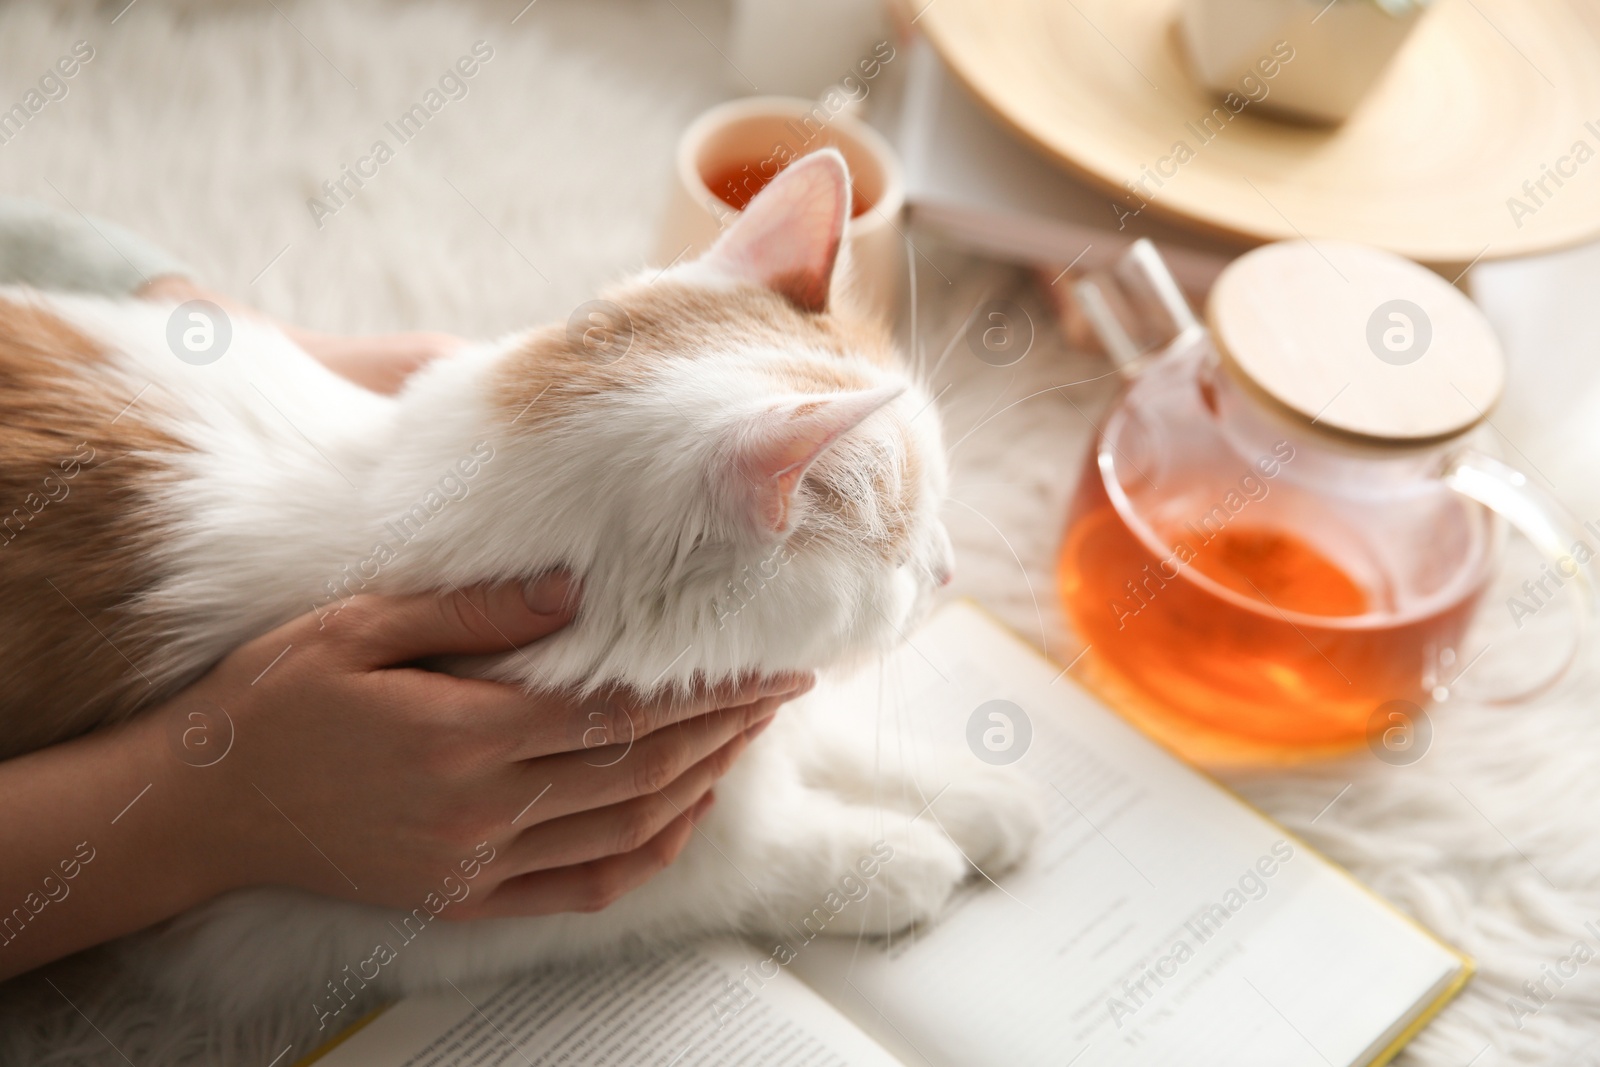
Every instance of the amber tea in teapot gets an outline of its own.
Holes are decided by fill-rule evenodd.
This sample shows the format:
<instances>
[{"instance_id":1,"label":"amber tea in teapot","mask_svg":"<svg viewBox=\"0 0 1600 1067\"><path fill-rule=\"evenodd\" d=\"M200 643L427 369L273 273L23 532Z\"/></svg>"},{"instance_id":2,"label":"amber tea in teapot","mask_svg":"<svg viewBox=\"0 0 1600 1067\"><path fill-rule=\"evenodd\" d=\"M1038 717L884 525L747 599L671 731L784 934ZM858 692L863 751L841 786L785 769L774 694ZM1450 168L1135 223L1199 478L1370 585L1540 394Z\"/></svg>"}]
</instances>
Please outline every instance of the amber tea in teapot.
<instances>
[{"instance_id":1,"label":"amber tea in teapot","mask_svg":"<svg viewBox=\"0 0 1600 1067\"><path fill-rule=\"evenodd\" d=\"M1212 759L1227 742L1289 749L1336 748L1363 740L1377 710L1399 700L1420 707L1441 696L1465 667L1461 642L1493 571L1504 516L1554 559L1573 543L1576 521L1518 471L1461 444L1502 388L1503 366L1492 333L1465 297L1431 272L1382 252L1332 243L1291 242L1259 249L1231 265L1212 290L1207 329L1195 320L1150 246L1142 245L1113 270L1079 283L1078 300L1129 379L1090 452L1070 509L1057 572L1063 601L1087 649L1090 675L1118 705L1140 704L1138 718L1167 717L1170 741L1204 734ZM1593 595L1586 575L1574 585L1587 611Z\"/></svg>"}]
</instances>

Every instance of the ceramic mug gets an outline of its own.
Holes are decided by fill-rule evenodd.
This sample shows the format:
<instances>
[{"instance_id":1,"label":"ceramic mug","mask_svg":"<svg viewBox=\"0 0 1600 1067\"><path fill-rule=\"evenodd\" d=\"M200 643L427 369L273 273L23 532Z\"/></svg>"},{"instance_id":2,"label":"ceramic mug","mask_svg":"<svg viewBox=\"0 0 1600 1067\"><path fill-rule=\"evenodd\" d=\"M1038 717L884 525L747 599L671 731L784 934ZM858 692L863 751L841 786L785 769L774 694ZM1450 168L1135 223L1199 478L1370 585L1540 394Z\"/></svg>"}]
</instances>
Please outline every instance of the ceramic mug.
<instances>
[{"instance_id":1,"label":"ceramic mug","mask_svg":"<svg viewBox=\"0 0 1600 1067\"><path fill-rule=\"evenodd\" d=\"M886 139L844 107L830 108L831 95L820 102L788 97L752 97L724 103L705 112L688 127L678 142L673 180L657 250L658 263L668 264L693 256L708 248L754 192L788 162L824 147L838 148L850 169L854 213L844 232L853 283L863 309L892 322L897 314L906 262L900 219L906 198L902 170Z\"/></svg>"},{"instance_id":2,"label":"ceramic mug","mask_svg":"<svg viewBox=\"0 0 1600 1067\"><path fill-rule=\"evenodd\" d=\"M1303 0L1184 0L1179 23L1191 64L1200 81L1236 112L1247 104L1294 118L1323 123L1341 123L1355 110L1410 35L1428 4L1423 0L1362 0L1356 3L1310 2Z\"/></svg>"}]
</instances>

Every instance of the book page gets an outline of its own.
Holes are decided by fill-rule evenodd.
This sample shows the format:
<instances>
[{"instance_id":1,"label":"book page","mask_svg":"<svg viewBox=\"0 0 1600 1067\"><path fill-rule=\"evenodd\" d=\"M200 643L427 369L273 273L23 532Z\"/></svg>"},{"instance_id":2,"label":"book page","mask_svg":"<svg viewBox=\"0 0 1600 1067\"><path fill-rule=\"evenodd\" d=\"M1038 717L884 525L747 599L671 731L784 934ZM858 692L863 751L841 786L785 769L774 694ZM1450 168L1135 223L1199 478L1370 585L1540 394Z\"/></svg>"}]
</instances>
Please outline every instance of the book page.
<instances>
[{"instance_id":1,"label":"book page","mask_svg":"<svg viewBox=\"0 0 1600 1067\"><path fill-rule=\"evenodd\" d=\"M966 750L972 719L988 701L1009 701L1013 741L1032 731L1015 766L1037 785L1048 825L1024 867L966 891L935 926L885 942L816 940L792 968L908 1064L1106 1065L1332 1067L1369 1062L1463 972L1460 959L1271 822L1142 736L975 608L959 603L945 609L882 669L869 670L839 707L876 707L880 692L910 696L902 709L881 709L882 720L925 726L927 743Z\"/></svg>"},{"instance_id":2,"label":"book page","mask_svg":"<svg viewBox=\"0 0 1600 1067\"><path fill-rule=\"evenodd\" d=\"M760 1067L900 1067L898 1062L798 980L780 971L763 980L754 997L738 991L743 969L760 955L738 944L715 944L644 959L588 967L548 968L508 981L485 983L406 998L315 1061L317 1067L616 1067L721 1067L730 1063Z\"/></svg>"}]
</instances>

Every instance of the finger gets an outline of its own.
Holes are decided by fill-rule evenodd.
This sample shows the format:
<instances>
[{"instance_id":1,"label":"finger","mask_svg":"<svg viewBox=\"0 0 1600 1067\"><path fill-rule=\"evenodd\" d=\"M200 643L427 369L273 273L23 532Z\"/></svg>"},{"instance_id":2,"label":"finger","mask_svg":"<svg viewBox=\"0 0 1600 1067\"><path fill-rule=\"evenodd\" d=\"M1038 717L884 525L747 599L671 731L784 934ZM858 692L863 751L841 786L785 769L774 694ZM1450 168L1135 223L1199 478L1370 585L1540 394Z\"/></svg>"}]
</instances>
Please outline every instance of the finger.
<instances>
[{"instance_id":1,"label":"finger","mask_svg":"<svg viewBox=\"0 0 1600 1067\"><path fill-rule=\"evenodd\" d=\"M762 699L777 698L780 704L807 693L815 685L815 675L809 672L784 672L765 676L742 676L711 686L698 682L686 693L658 695L647 699L628 692L608 691L583 701L581 742L586 748L601 745L625 745L669 726L695 719L720 709L747 706Z\"/></svg>"},{"instance_id":2,"label":"finger","mask_svg":"<svg viewBox=\"0 0 1600 1067\"><path fill-rule=\"evenodd\" d=\"M507 847L507 868L517 874L577 864L632 851L645 844L691 807L725 774L762 725L751 726L697 763L657 793L610 806L584 811L538 824L526 829Z\"/></svg>"},{"instance_id":3,"label":"finger","mask_svg":"<svg viewBox=\"0 0 1600 1067\"><path fill-rule=\"evenodd\" d=\"M548 793L528 819L542 823L584 811L591 811L658 793L731 740L776 713L780 698L768 697L743 707L719 710L656 732L632 745L557 754L525 763L525 770L507 785L508 798L531 795L548 787Z\"/></svg>"},{"instance_id":4,"label":"finger","mask_svg":"<svg viewBox=\"0 0 1600 1067\"><path fill-rule=\"evenodd\" d=\"M559 630L572 618L576 608L576 584L566 572L555 571L524 583L509 583L398 597L356 596L339 613L317 620L332 636L345 642L351 655L364 667L383 667L443 654L483 654L513 650Z\"/></svg>"},{"instance_id":5,"label":"finger","mask_svg":"<svg viewBox=\"0 0 1600 1067\"><path fill-rule=\"evenodd\" d=\"M528 760L569 752L586 752L588 764L608 764L619 760L631 745L667 726L702 717L710 711L751 705L757 701L770 699L774 708L811 690L816 678L807 673L776 675L709 688L692 698L692 703L679 708L666 698L644 703L629 696L574 697L569 691L550 691L527 694L518 688L488 683L470 693L458 687L457 699L469 700L464 717L509 760Z\"/></svg>"},{"instance_id":6,"label":"finger","mask_svg":"<svg viewBox=\"0 0 1600 1067\"><path fill-rule=\"evenodd\" d=\"M395 394L414 371L465 346L465 341L445 334L423 333L402 333L349 337L294 330L290 335L300 346L337 374L379 393Z\"/></svg>"},{"instance_id":7,"label":"finger","mask_svg":"<svg viewBox=\"0 0 1600 1067\"><path fill-rule=\"evenodd\" d=\"M503 917L598 911L649 880L676 859L693 834L695 821L705 816L715 799L709 792L692 807L676 818L639 849L580 864L523 874L500 883L469 917Z\"/></svg>"},{"instance_id":8,"label":"finger","mask_svg":"<svg viewBox=\"0 0 1600 1067\"><path fill-rule=\"evenodd\" d=\"M549 785L549 791L536 812L530 814L530 825L643 797L652 797L710 754L778 711L779 697L766 697L752 704L720 710L659 730L628 748L621 744L588 752L566 752L526 763L526 772L507 785L507 795L527 795Z\"/></svg>"}]
</instances>

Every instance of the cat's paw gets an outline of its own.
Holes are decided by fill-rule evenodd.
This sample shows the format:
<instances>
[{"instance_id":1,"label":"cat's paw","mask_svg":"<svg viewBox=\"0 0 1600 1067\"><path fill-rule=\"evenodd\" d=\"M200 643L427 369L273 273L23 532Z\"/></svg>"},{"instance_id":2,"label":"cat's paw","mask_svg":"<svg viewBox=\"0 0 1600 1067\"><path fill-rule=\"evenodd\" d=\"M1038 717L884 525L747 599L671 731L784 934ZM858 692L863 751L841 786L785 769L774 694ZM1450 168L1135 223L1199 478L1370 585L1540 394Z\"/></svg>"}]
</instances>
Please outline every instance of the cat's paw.
<instances>
[{"instance_id":1,"label":"cat's paw","mask_svg":"<svg viewBox=\"0 0 1600 1067\"><path fill-rule=\"evenodd\" d=\"M849 932L877 936L892 934L912 926L928 924L937 918L958 886L966 880L971 869L954 843L925 819L895 827L876 845L878 855L884 857L868 886L867 895L854 905L858 912Z\"/></svg>"},{"instance_id":2,"label":"cat's paw","mask_svg":"<svg viewBox=\"0 0 1600 1067\"><path fill-rule=\"evenodd\" d=\"M971 864L991 878L1015 866L1025 857L1042 828L1037 787L1017 774L997 767L962 773L937 793L923 819L932 821L957 846Z\"/></svg>"}]
</instances>

